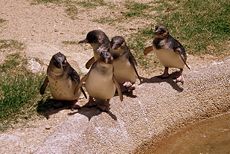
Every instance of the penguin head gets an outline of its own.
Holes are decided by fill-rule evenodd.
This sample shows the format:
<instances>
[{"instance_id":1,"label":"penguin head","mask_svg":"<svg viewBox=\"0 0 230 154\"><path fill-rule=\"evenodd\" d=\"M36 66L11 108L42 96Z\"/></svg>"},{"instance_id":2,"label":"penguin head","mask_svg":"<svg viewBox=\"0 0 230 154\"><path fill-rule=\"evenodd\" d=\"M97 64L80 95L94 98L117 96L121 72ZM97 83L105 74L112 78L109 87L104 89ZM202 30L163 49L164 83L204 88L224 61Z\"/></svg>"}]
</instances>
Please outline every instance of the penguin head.
<instances>
[{"instance_id":1,"label":"penguin head","mask_svg":"<svg viewBox=\"0 0 230 154\"><path fill-rule=\"evenodd\" d=\"M155 33L156 37L161 38L166 38L169 34L169 32L167 28L163 25L157 25L156 27L155 25L154 35Z\"/></svg>"},{"instance_id":2,"label":"penguin head","mask_svg":"<svg viewBox=\"0 0 230 154\"><path fill-rule=\"evenodd\" d=\"M51 62L56 68L61 69L65 68L68 64L67 59L66 61L66 56L60 52L59 52L54 55L53 56L51 60Z\"/></svg>"},{"instance_id":3,"label":"penguin head","mask_svg":"<svg viewBox=\"0 0 230 154\"><path fill-rule=\"evenodd\" d=\"M103 44L107 44L106 43L108 44L110 42L109 39L105 33L101 30L93 30L89 32L88 31L86 38L83 40L79 41L79 43L88 43L92 45L98 44L97 45L99 46Z\"/></svg>"},{"instance_id":4,"label":"penguin head","mask_svg":"<svg viewBox=\"0 0 230 154\"><path fill-rule=\"evenodd\" d=\"M122 54L123 54L124 50L125 52L126 44L125 39L121 36L116 36L112 38L110 44L110 48L112 49L111 52L113 55L114 56L118 56Z\"/></svg>"},{"instance_id":5,"label":"penguin head","mask_svg":"<svg viewBox=\"0 0 230 154\"><path fill-rule=\"evenodd\" d=\"M100 54L100 60L107 64L112 64L113 58L111 54L108 49L99 49L99 51L98 51Z\"/></svg>"}]
</instances>

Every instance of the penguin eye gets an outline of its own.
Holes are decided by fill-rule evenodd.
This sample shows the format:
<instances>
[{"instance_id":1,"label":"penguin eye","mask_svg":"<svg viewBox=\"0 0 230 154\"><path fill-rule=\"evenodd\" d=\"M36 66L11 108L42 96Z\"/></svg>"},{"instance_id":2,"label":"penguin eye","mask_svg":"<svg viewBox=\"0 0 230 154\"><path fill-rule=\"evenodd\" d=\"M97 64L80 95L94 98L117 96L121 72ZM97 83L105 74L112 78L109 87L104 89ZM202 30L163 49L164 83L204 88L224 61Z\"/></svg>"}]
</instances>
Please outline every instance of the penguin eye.
<instances>
[{"instance_id":1,"label":"penguin eye","mask_svg":"<svg viewBox=\"0 0 230 154\"><path fill-rule=\"evenodd\" d=\"M66 58L63 62L63 64L66 64L67 62Z\"/></svg>"},{"instance_id":2,"label":"penguin eye","mask_svg":"<svg viewBox=\"0 0 230 154\"><path fill-rule=\"evenodd\" d=\"M155 31L160 27L158 26L156 26L155 29Z\"/></svg>"}]
</instances>

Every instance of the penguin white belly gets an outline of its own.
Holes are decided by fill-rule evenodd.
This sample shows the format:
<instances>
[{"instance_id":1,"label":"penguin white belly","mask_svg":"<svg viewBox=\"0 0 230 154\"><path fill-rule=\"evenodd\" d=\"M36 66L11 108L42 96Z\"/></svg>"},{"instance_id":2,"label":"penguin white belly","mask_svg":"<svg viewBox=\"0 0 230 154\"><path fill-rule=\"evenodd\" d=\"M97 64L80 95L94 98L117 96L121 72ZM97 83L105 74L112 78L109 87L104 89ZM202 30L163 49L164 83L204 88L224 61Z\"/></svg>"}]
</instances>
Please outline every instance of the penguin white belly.
<instances>
[{"instance_id":1,"label":"penguin white belly","mask_svg":"<svg viewBox=\"0 0 230 154\"><path fill-rule=\"evenodd\" d=\"M92 70L89 75L85 83L85 87L90 96L91 96L98 99L110 99L114 96L116 89L116 87L112 79L112 73L108 75L107 74L103 74L99 72L96 70Z\"/></svg>"},{"instance_id":2,"label":"penguin white belly","mask_svg":"<svg viewBox=\"0 0 230 154\"><path fill-rule=\"evenodd\" d=\"M76 100L79 98L81 91L80 93L80 89L78 93L74 95L74 92L75 88L77 85L76 83L69 79L61 79L63 78L58 79L54 79L50 77L48 77L49 79L49 87L52 95L54 99L59 100L65 100L69 101Z\"/></svg>"},{"instance_id":3,"label":"penguin white belly","mask_svg":"<svg viewBox=\"0 0 230 154\"><path fill-rule=\"evenodd\" d=\"M123 84L124 83L128 81L132 83L135 83L137 78L137 76L133 67L129 61L126 57L120 57L122 58L118 58L118 59L113 61L114 71L114 75L118 82Z\"/></svg>"},{"instance_id":4,"label":"penguin white belly","mask_svg":"<svg viewBox=\"0 0 230 154\"><path fill-rule=\"evenodd\" d=\"M184 63L181 58L180 55L172 50L166 49L161 49L159 50L155 50L157 58L159 59L160 63L166 67L179 68L183 69L185 64Z\"/></svg>"}]
</instances>

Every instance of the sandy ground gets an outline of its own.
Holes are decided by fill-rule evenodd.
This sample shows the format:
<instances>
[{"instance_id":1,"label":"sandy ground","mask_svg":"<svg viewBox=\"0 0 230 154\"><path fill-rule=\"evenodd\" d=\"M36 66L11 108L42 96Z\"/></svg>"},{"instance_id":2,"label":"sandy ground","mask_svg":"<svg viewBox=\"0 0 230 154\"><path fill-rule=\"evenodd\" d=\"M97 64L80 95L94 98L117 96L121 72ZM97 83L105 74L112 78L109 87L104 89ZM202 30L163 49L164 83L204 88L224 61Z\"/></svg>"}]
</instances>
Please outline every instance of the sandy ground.
<instances>
[{"instance_id":1,"label":"sandy ground","mask_svg":"<svg viewBox=\"0 0 230 154\"><path fill-rule=\"evenodd\" d=\"M134 93L138 97L125 97L123 102L119 101L118 97L115 97L110 101L111 107L110 113L105 113L95 109L82 109L78 111L63 110L55 114L50 115L50 119L37 119L30 122L24 127L12 129L0 134L0 153L129 153L140 147L137 151L140 152L150 145L154 146L156 142L177 129L197 120L206 118L229 110L230 104L230 58L218 61L211 57L204 58L189 56L189 63L192 67L191 71L185 70L185 82L184 86L175 84L171 79L167 80L160 80L154 77L160 72L151 73L147 76L146 74L140 74L146 78L142 84L138 85ZM110 12L106 14L104 9L100 7L94 10L80 12L76 20L70 19L66 14L63 7L50 4L44 5L31 5L29 1L23 0L19 1L13 0L0 0L0 7L0 17L8 21L5 25L0 27L0 39L12 39L20 41L26 45L26 49L22 51L28 59L38 59L43 64L41 70L45 70L50 59L53 54L59 51L65 54L70 62L75 68L84 73L88 71L84 67L85 62L91 57L92 53L91 48L87 45L64 45L61 41L78 41L84 38L88 31L99 28L106 32L109 36L120 35L126 36L145 24L151 24L146 21L139 19L128 24L122 23L119 25L110 25L100 24L92 20L98 16L110 15ZM78 103L85 103L87 100L82 100Z\"/></svg>"}]
</instances>

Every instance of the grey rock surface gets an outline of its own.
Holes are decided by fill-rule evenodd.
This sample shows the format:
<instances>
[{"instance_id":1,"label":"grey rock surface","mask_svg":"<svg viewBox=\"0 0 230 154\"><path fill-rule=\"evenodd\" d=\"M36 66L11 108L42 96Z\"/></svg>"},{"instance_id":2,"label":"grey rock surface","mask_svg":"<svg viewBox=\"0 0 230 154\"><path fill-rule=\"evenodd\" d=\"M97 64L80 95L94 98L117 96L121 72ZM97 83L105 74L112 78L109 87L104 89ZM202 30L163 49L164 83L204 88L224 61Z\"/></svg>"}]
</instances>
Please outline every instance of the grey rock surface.
<instances>
[{"instance_id":1,"label":"grey rock surface","mask_svg":"<svg viewBox=\"0 0 230 154\"><path fill-rule=\"evenodd\" d=\"M34 122L34 126L13 130L0 134L0 149L2 153L53 153L57 154L66 153L129 153L133 151L145 142L151 140L156 141L161 138L166 134L186 125L190 122L200 119L204 119L220 113L228 111L230 106L230 58L220 62L214 62L208 65L201 67L195 67L190 71L185 71L185 77L186 81L183 87L179 86L170 79L165 80L161 80L155 77L146 78L142 84L138 85L135 91L136 98L126 97L122 103L117 96L110 101L111 109L109 113L101 112L99 110L91 108L91 109L84 108L80 110L73 111L67 110L53 115L47 120ZM49 129L45 129L49 123ZM61 115L62 117L56 118Z\"/></svg>"}]
</instances>

